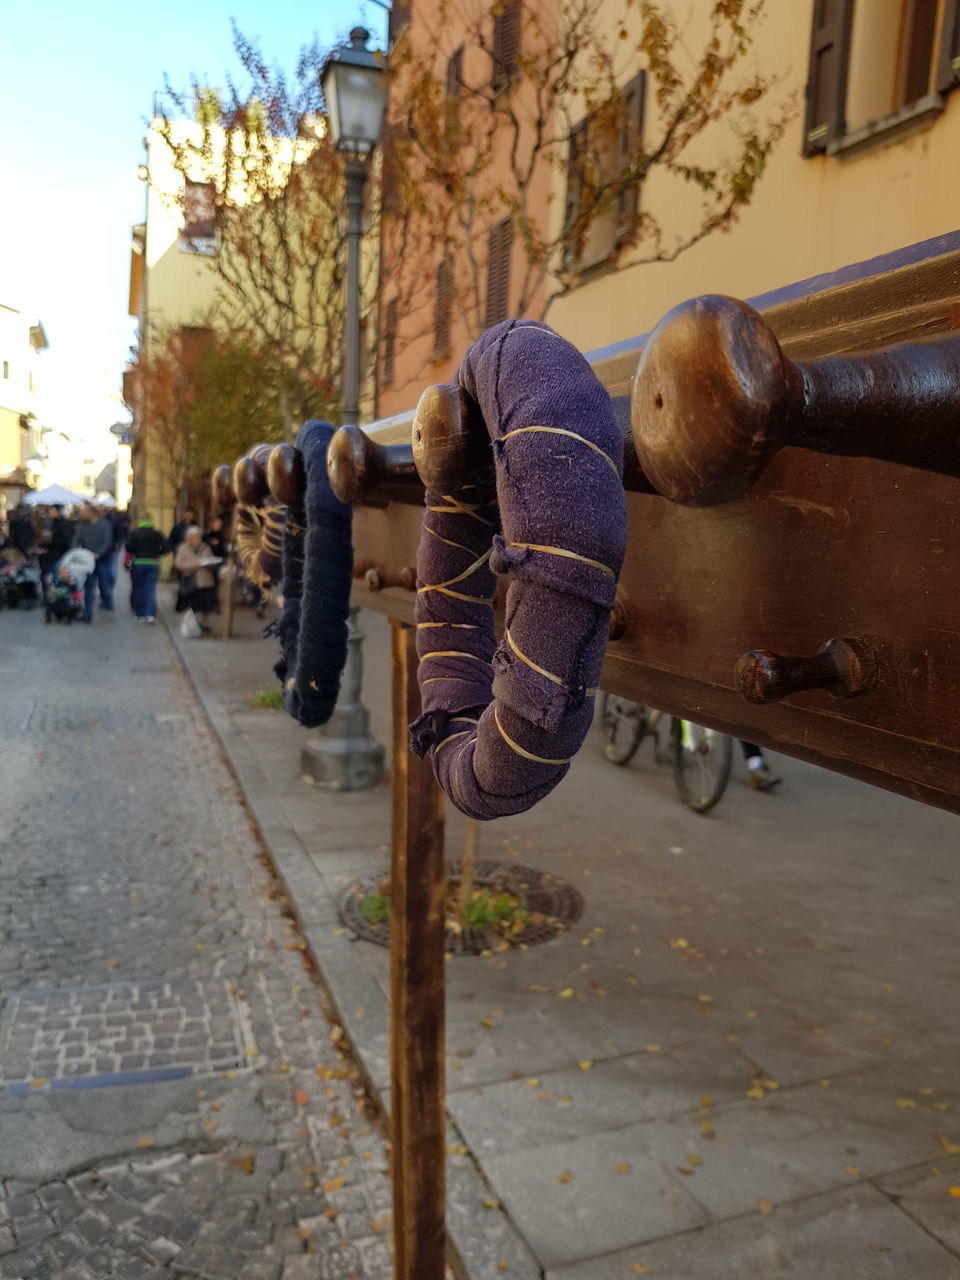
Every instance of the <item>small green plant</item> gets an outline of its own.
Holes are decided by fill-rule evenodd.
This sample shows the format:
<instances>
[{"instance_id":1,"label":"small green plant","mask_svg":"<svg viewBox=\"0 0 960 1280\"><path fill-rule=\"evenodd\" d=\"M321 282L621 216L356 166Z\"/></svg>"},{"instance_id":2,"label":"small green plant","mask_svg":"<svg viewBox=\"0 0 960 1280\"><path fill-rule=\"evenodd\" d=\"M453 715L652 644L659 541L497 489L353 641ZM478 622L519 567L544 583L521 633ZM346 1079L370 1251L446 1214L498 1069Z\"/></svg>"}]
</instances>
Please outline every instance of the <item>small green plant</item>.
<instances>
[{"instance_id":1,"label":"small green plant","mask_svg":"<svg viewBox=\"0 0 960 1280\"><path fill-rule=\"evenodd\" d=\"M497 893L487 890L477 890L463 909L463 920L466 925L475 929L494 927L505 934L522 932L530 923L530 913L524 910L516 896L508 892Z\"/></svg>"},{"instance_id":2,"label":"small green plant","mask_svg":"<svg viewBox=\"0 0 960 1280\"><path fill-rule=\"evenodd\" d=\"M256 696L255 701L258 706L274 709L281 709L283 706L283 697L279 690L269 689L260 691Z\"/></svg>"},{"instance_id":3,"label":"small green plant","mask_svg":"<svg viewBox=\"0 0 960 1280\"><path fill-rule=\"evenodd\" d=\"M361 906L361 912L375 924L382 924L390 918L391 904L389 894L376 892L367 896Z\"/></svg>"}]
</instances>

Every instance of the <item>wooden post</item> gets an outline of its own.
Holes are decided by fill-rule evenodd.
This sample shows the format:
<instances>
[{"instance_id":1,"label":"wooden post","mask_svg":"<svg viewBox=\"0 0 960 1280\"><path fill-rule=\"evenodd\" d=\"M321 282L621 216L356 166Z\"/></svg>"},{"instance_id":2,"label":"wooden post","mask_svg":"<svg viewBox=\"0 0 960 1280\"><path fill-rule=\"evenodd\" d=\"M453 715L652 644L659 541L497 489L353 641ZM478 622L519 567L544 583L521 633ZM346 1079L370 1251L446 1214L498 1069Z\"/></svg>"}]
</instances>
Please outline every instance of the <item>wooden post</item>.
<instances>
[{"instance_id":1,"label":"wooden post","mask_svg":"<svg viewBox=\"0 0 960 1280\"><path fill-rule=\"evenodd\" d=\"M444 952L445 890L443 795L428 759L418 760L409 750L408 725L420 712L414 628L391 618L393 723L391 919L391 1130L394 1218L395 1280L443 1280L445 1264Z\"/></svg>"},{"instance_id":2,"label":"wooden post","mask_svg":"<svg viewBox=\"0 0 960 1280\"><path fill-rule=\"evenodd\" d=\"M221 638L227 640L232 638L235 593L237 516L237 508L235 503L230 510L226 520L228 537L228 552L221 570L220 579L222 586L222 623Z\"/></svg>"}]
</instances>

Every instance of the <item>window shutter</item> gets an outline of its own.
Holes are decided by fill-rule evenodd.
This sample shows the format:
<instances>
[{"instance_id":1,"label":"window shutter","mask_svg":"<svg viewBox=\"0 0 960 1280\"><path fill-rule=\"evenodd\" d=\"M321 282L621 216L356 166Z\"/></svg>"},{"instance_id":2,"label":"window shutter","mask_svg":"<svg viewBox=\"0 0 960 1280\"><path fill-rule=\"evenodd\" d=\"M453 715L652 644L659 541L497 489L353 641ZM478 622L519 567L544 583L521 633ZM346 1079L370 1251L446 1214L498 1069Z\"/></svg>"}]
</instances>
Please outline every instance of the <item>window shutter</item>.
<instances>
[{"instance_id":1,"label":"window shutter","mask_svg":"<svg viewBox=\"0 0 960 1280\"><path fill-rule=\"evenodd\" d=\"M488 263L485 326L489 328L506 319L509 313L509 286L510 264L513 236L512 219L508 217L493 226L488 234Z\"/></svg>"},{"instance_id":2,"label":"window shutter","mask_svg":"<svg viewBox=\"0 0 960 1280\"><path fill-rule=\"evenodd\" d=\"M588 143L588 120L584 119L571 129L568 142L567 179L564 218L564 227L567 242L564 254L564 266L569 270L575 265L579 255L579 243L580 237L574 229L581 210L584 178L583 171L583 161Z\"/></svg>"},{"instance_id":3,"label":"window shutter","mask_svg":"<svg viewBox=\"0 0 960 1280\"><path fill-rule=\"evenodd\" d=\"M446 68L446 97L451 98L459 98L462 87L463 46L461 45L449 57Z\"/></svg>"},{"instance_id":4,"label":"window shutter","mask_svg":"<svg viewBox=\"0 0 960 1280\"><path fill-rule=\"evenodd\" d=\"M441 358L449 356L451 348L451 322L453 298L453 273L449 259L444 259L438 266L436 276L435 324L434 339L434 358Z\"/></svg>"},{"instance_id":5,"label":"window shutter","mask_svg":"<svg viewBox=\"0 0 960 1280\"><path fill-rule=\"evenodd\" d=\"M493 64L491 84L494 93L500 93L507 89L517 72L520 47L522 10L519 0L509 0L494 17L493 42Z\"/></svg>"},{"instance_id":6,"label":"window shutter","mask_svg":"<svg viewBox=\"0 0 960 1280\"><path fill-rule=\"evenodd\" d=\"M402 4L399 0L394 0L388 15L388 44L392 45L404 29L409 25L411 4L409 0Z\"/></svg>"},{"instance_id":7,"label":"window shutter","mask_svg":"<svg viewBox=\"0 0 960 1280\"><path fill-rule=\"evenodd\" d=\"M624 176L642 148L646 85L646 71L639 71L623 89L622 117L619 130L616 160L618 175ZM617 242L630 239L636 231L639 210L640 178L629 182L619 194L617 208Z\"/></svg>"},{"instance_id":8,"label":"window shutter","mask_svg":"<svg viewBox=\"0 0 960 1280\"><path fill-rule=\"evenodd\" d=\"M214 184L186 181L184 191L184 226L183 237L188 240L201 240L214 238L216 231L216 196Z\"/></svg>"},{"instance_id":9,"label":"window shutter","mask_svg":"<svg viewBox=\"0 0 960 1280\"><path fill-rule=\"evenodd\" d=\"M390 385L394 382L395 372L395 353L397 329L397 300L393 299L386 306L385 314L383 344L383 371L382 382L384 386Z\"/></svg>"},{"instance_id":10,"label":"window shutter","mask_svg":"<svg viewBox=\"0 0 960 1280\"><path fill-rule=\"evenodd\" d=\"M931 73L936 35L938 0L911 0L907 21L907 46L903 70L902 103L905 105L916 101L930 92Z\"/></svg>"},{"instance_id":11,"label":"window shutter","mask_svg":"<svg viewBox=\"0 0 960 1280\"><path fill-rule=\"evenodd\" d=\"M937 80L937 90L945 92L960 83L960 0L945 0L942 17L939 47L940 51Z\"/></svg>"},{"instance_id":12,"label":"window shutter","mask_svg":"<svg viewBox=\"0 0 960 1280\"><path fill-rule=\"evenodd\" d=\"M845 126L846 93L853 8L853 0L815 0L805 120L803 154L807 156L825 151L829 142L842 136Z\"/></svg>"}]
</instances>

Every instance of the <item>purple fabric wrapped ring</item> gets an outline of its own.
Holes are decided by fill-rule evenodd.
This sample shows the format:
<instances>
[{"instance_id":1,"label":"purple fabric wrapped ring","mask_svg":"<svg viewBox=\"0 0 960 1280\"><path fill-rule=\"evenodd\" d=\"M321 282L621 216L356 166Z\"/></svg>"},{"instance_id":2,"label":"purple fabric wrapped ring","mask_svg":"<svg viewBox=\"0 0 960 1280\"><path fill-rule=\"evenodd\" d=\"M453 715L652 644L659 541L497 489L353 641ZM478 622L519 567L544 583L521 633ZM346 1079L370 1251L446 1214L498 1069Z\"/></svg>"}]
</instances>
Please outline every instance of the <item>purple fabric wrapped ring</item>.
<instances>
[{"instance_id":1,"label":"purple fabric wrapped ring","mask_svg":"<svg viewBox=\"0 0 960 1280\"><path fill-rule=\"evenodd\" d=\"M566 773L589 728L626 541L626 506L623 485L623 442L608 395L578 350L543 323L509 320L489 330L469 350L458 372L459 385L478 405L491 439L496 482L477 480L454 495L427 492L417 559L418 590L415 609L422 714L411 727L412 750L421 757L430 750L439 782L458 809L477 820L524 812L548 794ZM508 574L505 633L498 646L494 634L493 601L496 574Z\"/></svg>"}]
</instances>

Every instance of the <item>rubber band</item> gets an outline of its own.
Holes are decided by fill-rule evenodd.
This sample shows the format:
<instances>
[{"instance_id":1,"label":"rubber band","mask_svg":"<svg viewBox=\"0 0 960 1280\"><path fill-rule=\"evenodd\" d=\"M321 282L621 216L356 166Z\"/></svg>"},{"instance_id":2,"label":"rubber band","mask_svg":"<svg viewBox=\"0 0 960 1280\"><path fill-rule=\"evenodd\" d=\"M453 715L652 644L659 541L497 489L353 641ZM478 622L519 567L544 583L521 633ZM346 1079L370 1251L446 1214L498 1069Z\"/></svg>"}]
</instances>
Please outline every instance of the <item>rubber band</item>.
<instances>
[{"instance_id":1,"label":"rubber band","mask_svg":"<svg viewBox=\"0 0 960 1280\"><path fill-rule=\"evenodd\" d=\"M561 678L535 663L519 649L514 640L508 627L505 631L505 637L510 647L516 656L531 669L562 688L567 688L566 684ZM597 688L585 690L585 696L590 697L596 696Z\"/></svg>"},{"instance_id":2,"label":"rubber band","mask_svg":"<svg viewBox=\"0 0 960 1280\"><path fill-rule=\"evenodd\" d=\"M503 739L509 747L522 757L536 763L553 766L559 766L569 764L573 758L559 759L553 759L541 757L526 750L512 739L505 731L499 717L499 710L494 704L494 722Z\"/></svg>"},{"instance_id":3,"label":"rubber band","mask_svg":"<svg viewBox=\"0 0 960 1280\"><path fill-rule=\"evenodd\" d=\"M435 584L426 584L418 588L417 595L433 591L440 591L466 579L483 566L490 558L493 552L490 548L471 564L468 568L458 575L443 582Z\"/></svg>"},{"instance_id":4,"label":"rubber band","mask_svg":"<svg viewBox=\"0 0 960 1280\"><path fill-rule=\"evenodd\" d=\"M616 580L617 575L612 569L600 562L564 548L527 543L509 542L508 546L559 556L578 561L600 570Z\"/></svg>"},{"instance_id":5,"label":"rubber band","mask_svg":"<svg viewBox=\"0 0 960 1280\"><path fill-rule=\"evenodd\" d=\"M454 629L471 630L475 630L479 629L477 624L458 623L443 621L416 622L416 629L424 629L444 627L448 627Z\"/></svg>"},{"instance_id":6,"label":"rubber band","mask_svg":"<svg viewBox=\"0 0 960 1280\"><path fill-rule=\"evenodd\" d=\"M529 426L511 430L498 438L500 442L504 442L514 437L528 433L544 433L564 436L574 440L586 446L602 458L611 468L619 480L620 474L614 461L607 453L592 442L578 433L566 429L541 426Z\"/></svg>"},{"instance_id":7,"label":"rubber band","mask_svg":"<svg viewBox=\"0 0 960 1280\"><path fill-rule=\"evenodd\" d=\"M432 658L445 657L464 657L474 661L484 661L479 656L466 651L454 650L448 651L432 651L422 655L419 659L419 664Z\"/></svg>"}]
</instances>

